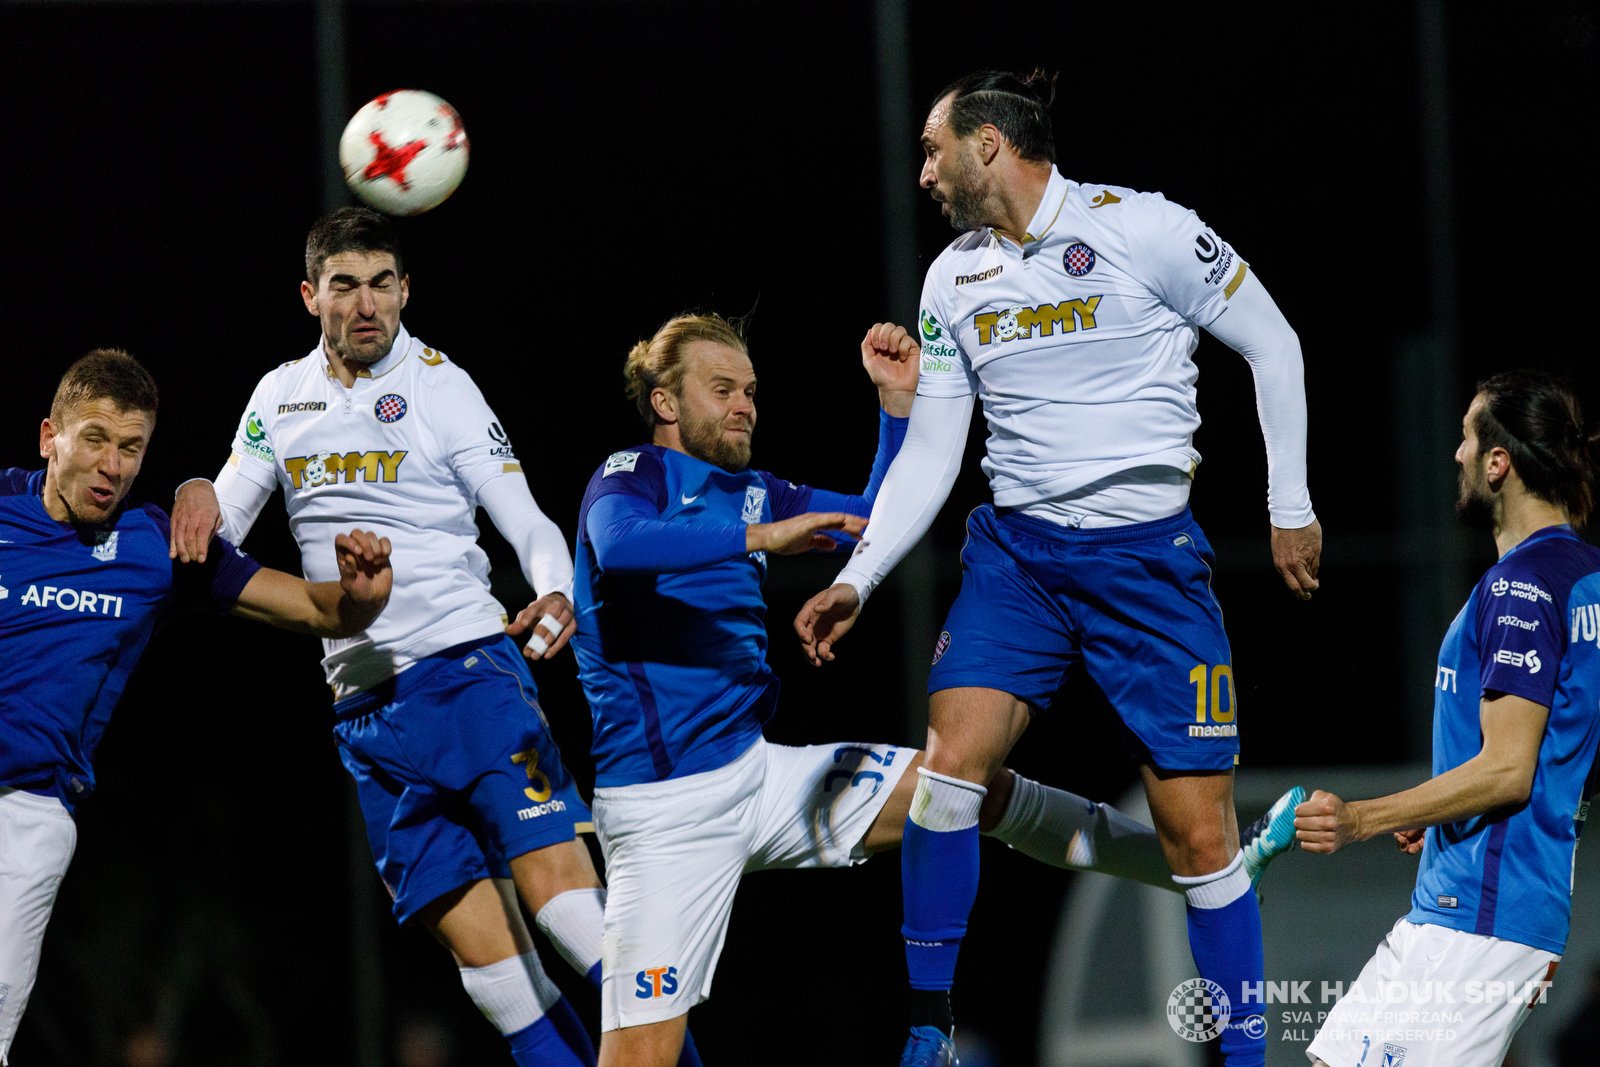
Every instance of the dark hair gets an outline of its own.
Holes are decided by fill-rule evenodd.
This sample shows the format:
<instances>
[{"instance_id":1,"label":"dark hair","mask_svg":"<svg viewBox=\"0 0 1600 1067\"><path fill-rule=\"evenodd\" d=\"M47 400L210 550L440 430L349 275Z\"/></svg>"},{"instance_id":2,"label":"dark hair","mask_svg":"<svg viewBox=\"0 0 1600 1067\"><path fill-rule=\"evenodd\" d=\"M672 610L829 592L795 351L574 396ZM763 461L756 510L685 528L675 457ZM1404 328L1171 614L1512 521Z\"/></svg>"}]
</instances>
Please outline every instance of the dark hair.
<instances>
[{"instance_id":1,"label":"dark hair","mask_svg":"<svg viewBox=\"0 0 1600 1067\"><path fill-rule=\"evenodd\" d=\"M1056 155L1049 109L1053 104L1057 74L1048 74L1040 67L1024 74L985 69L969 74L940 90L929 109L953 94L948 123L957 137L965 138L986 123L994 125L1023 159L1054 163Z\"/></svg>"},{"instance_id":2,"label":"dark hair","mask_svg":"<svg viewBox=\"0 0 1600 1067\"><path fill-rule=\"evenodd\" d=\"M1575 527L1583 527L1594 506L1593 484L1596 438L1586 432L1579 402L1566 383L1543 371L1517 370L1498 373L1479 383L1476 391L1485 398L1475 424L1479 455L1495 447L1505 448L1523 484L1535 497L1566 508Z\"/></svg>"},{"instance_id":3,"label":"dark hair","mask_svg":"<svg viewBox=\"0 0 1600 1067\"><path fill-rule=\"evenodd\" d=\"M158 390L152 377L136 359L122 349L94 349L72 364L61 379L51 405L50 419L59 429L73 411L86 404L103 399L110 399L119 410L149 412L153 419L158 410Z\"/></svg>"},{"instance_id":4,"label":"dark hair","mask_svg":"<svg viewBox=\"0 0 1600 1067\"><path fill-rule=\"evenodd\" d=\"M315 223L308 234L305 253L306 278L314 288L318 286L325 262L331 256L345 252L388 253L394 256L397 276L405 276L398 235L393 224L388 217L370 208L346 206L324 216Z\"/></svg>"}]
</instances>

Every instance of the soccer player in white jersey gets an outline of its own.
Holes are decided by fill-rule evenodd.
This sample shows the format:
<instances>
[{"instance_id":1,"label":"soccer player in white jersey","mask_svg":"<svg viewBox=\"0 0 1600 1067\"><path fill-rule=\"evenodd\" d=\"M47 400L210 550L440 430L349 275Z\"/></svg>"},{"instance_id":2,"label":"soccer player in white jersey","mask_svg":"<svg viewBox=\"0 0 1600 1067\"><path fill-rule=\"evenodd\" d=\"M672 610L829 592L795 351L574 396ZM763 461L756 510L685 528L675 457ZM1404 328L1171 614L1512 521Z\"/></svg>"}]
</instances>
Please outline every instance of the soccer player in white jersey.
<instances>
[{"instance_id":1,"label":"soccer player in white jersey","mask_svg":"<svg viewBox=\"0 0 1600 1067\"><path fill-rule=\"evenodd\" d=\"M572 634L570 555L558 527L539 511L502 426L467 373L400 325L410 286L393 226L375 211L345 207L319 221L308 236L303 300L322 327L315 349L265 375L249 401L227 462L214 483L191 482L181 488L173 526L180 550L195 553L220 519L225 536L242 543L273 490L281 487L308 578L328 577L331 533L353 517L387 535L404 575L384 616L354 639L326 641L323 665L335 695L335 735L342 760L356 781L375 860L401 923L419 920L455 955L466 992L505 1036L519 1065L593 1064L593 1046L575 1014L544 973L518 909L517 894L567 959L595 966L602 913L600 882L578 833L591 821L544 722L532 677L510 637L533 626L528 655L554 656ZM488 586L488 559L476 543L475 510L480 504L512 545L538 598L510 624Z\"/></svg>"},{"instance_id":2,"label":"soccer player in white jersey","mask_svg":"<svg viewBox=\"0 0 1600 1067\"><path fill-rule=\"evenodd\" d=\"M1077 663L1102 688L1123 720L1168 860L1188 899L1190 943L1200 973L1231 1000L1232 1018L1220 1042L1228 1067L1257 1067L1264 1062L1265 1018L1242 994L1263 979L1260 919L1235 827L1231 772L1238 749L1237 701L1222 613L1211 589L1211 551L1188 509L1198 417L1193 356L1201 326L1244 355L1252 367L1267 453L1274 562L1292 591L1305 599L1315 590L1321 537L1306 487L1303 367L1298 339L1244 259L1191 212L1154 193L1068 180L1057 169L1049 115L1054 79L986 71L963 78L938 94L925 125L922 182L961 235L928 270L920 311L921 377L907 438L877 498L866 536L835 585L807 602L794 623L814 663L828 660L874 588L927 529L956 477L976 396L992 430L984 463L995 498L969 518L962 589L934 651L928 749L902 848L906 948L912 987L912 1033L902 1063L941 1065L952 1058L949 990L978 879L977 816L988 783L1013 745Z\"/></svg>"},{"instance_id":3,"label":"soccer player in white jersey","mask_svg":"<svg viewBox=\"0 0 1600 1067\"><path fill-rule=\"evenodd\" d=\"M1575 397L1563 384L1540 372L1512 371L1482 382L1463 420L1458 511L1465 521L1491 531L1500 559L1482 577L1443 639L1435 681L1433 778L1399 794L1351 802L1319 790L1296 811L1297 836L1306 850L1330 854L1349 843L1393 833L1403 851L1423 854L1409 914L1399 920L1309 1044L1306 1055L1325 1067L1499 1067L1528 1011L1544 1001L1569 935L1574 851L1595 787L1596 750L1600 735L1600 550L1576 536L1594 507L1594 446Z\"/></svg>"}]
</instances>

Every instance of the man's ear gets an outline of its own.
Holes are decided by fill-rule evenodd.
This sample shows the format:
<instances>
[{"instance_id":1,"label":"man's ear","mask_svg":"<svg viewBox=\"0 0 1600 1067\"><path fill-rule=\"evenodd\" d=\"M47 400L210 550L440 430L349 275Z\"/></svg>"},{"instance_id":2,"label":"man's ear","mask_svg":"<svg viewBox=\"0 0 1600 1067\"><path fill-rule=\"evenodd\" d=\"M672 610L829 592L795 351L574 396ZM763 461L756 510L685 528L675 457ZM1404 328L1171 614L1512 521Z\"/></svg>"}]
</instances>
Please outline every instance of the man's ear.
<instances>
[{"instance_id":1,"label":"man's ear","mask_svg":"<svg viewBox=\"0 0 1600 1067\"><path fill-rule=\"evenodd\" d=\"M53 458L55 450L55 439L57 432L50 419L46 418L42 421L40 431L40 457L48 459Z\"/></svg>"},{"instance_id":2,"label":"man's ear","mask_svg":"<svg viewBox=\"0 0 1600 1067\"><path fill-rule=\"evenodd\" d=\"M307 281L301 281L300 289L304 304L308 312L314 316L319 316L319 309L317 300L318 294L316 289Z\"/></svg>"},{"instance_id":3,"label":"man's ear","mask_svg":"<svg viewBox=\"0 0 1600 1067\"><path fill-rule=\"evenodd\" d=\"M409 274L400 278L400 308L403 309L407 305L409 298Z\"/></svg>"},{"instance_id":4,"label":"man's ear","mask_svg":"<svg viewBox=\"0 0 1600 1067\"><path fill-rule=\"evenodd\" d=\"M1493 447L1482 459L1486 479L1492 491L1499 491L1512 471L1512 464L1509 454L1504 447Z\"/></svg>"},{"instance_id":5,"label":"man's ear","mask_svg":"<svg viewBox=\"0 0 1600 1067\"><path fill-rule=\"evenodd\" d=\"M1001 148L1003 141L1001 134L995 126L986 123L977 132L979 157L981 162L986 166L993 163Z\"/></svg>"},{"instance_id":6,"label":"man's ear","mask_svg":"<svg viewBox=\"0 0 1600 1067\"><path fill-rule=\"evenodd\" d=\"M673 424L678 421L678 398L665 388L657 387L650 394L651 406L658 418L664 423Z\"/></svg>"}]
</instances>

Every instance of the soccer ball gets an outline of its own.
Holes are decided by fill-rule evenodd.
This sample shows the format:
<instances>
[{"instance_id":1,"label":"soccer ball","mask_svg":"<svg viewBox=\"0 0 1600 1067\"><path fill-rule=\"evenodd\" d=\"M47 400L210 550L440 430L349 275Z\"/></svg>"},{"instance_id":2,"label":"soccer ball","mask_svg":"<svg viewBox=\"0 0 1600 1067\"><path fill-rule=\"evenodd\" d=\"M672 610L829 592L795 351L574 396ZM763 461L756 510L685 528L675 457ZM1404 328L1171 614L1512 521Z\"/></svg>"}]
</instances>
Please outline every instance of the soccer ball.
<instances>
[{"instance_id":1,"label":"soccer ball","mask_svg":"<svg viewBox=\"0 0 1600 1067\"><path fill-rule=\"evenodd\" d=\"M357 196L375 208L394 215L416 215L436 207L457 189L468 167L469 144L461 117L448 103L432 93L416 90L397 90L379 95L360 109L348 123L340 139L340 160L347 184Z\"/></svg>"}]
</instances>

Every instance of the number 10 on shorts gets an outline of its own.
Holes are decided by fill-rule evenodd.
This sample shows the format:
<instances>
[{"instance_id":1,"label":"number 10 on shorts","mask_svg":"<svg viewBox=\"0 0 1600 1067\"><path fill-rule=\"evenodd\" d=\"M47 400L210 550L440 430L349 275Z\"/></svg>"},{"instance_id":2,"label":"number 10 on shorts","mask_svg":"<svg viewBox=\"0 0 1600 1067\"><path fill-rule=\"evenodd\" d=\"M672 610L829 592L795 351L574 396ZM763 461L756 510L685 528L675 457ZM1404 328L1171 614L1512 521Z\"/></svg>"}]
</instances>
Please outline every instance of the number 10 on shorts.
<instances>
[{"instance_id":1,"label":"number 10 on shorts","mask_svg":"<svg viewBox=\"0 0 1600 1067\"><path fill-rule=\"evenodd\" d=\"M1192 737L1236 737L1237 696L1230 664L1209 665L1195 664L1187 678L1195 686L1196 712L1195 724L1188 727L1188 735ZM1226 711L1223 700L1224 682L1226 682Z\"/></svg>"}]
</instances>

